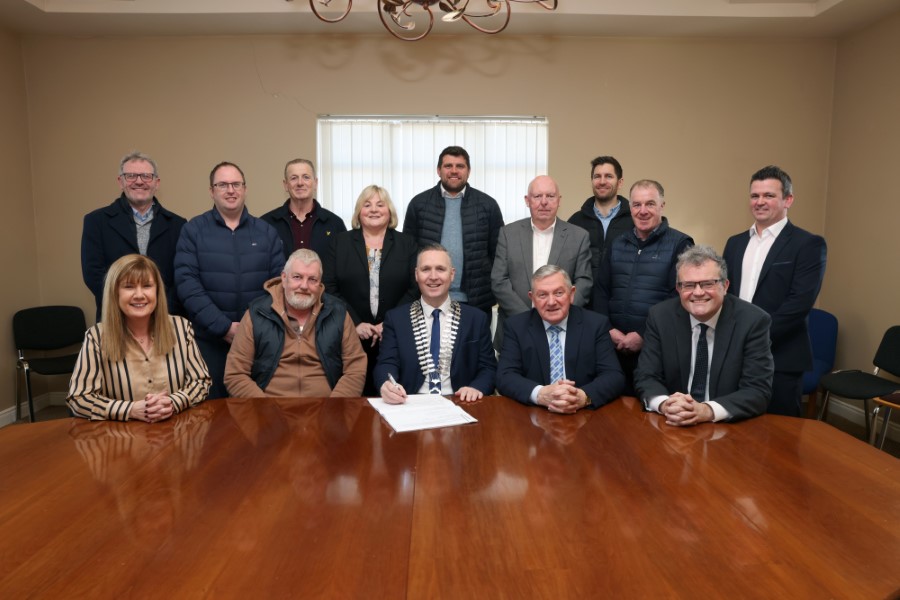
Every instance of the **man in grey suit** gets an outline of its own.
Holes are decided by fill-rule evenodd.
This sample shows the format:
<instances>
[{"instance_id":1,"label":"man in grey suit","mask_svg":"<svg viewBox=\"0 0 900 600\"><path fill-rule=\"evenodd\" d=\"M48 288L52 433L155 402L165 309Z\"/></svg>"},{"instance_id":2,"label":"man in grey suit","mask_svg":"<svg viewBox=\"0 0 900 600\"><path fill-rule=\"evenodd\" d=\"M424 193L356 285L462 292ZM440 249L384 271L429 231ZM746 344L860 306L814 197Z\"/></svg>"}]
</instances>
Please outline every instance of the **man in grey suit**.
<instances>
[{"instance_id":1,"label":"man in grey suit","mask_svg":"<svg viewBox=\"0 0 900 600\"><path fill-rule=\"evenodd\" d=\"M529 311L533 306L529 297L533 272L547 264L557 265L571 275L576 292L574 302L575 306L585 306L591 297L593 283L589 234L584 229L557 218L561 197L556 182L548 176L538 176L529 185L525 201L530 211L531 217L511 223L500 230L491 276L492 291L500 305L494 347L499 350L502 345L502 327L506 317Z\"/></svg>"},{"instance_id":2,"label":"man in grey suit","mask_svg":"<svg viewBox=\"0 0 900 600\"><path fill-rule=\"evenodd\" d=\"M635 387L646 408L664 415L669 426L688 426L704 422L745 419L764 413L771 398L774 367L769 335L771 319L765 311L726 292L729 286L726 262L709 246L695 246L682 253L677 262L677 287L680 297L666 300L651 308L648 317L644 344L635 374Z\"/></svg>"}]
</instances>

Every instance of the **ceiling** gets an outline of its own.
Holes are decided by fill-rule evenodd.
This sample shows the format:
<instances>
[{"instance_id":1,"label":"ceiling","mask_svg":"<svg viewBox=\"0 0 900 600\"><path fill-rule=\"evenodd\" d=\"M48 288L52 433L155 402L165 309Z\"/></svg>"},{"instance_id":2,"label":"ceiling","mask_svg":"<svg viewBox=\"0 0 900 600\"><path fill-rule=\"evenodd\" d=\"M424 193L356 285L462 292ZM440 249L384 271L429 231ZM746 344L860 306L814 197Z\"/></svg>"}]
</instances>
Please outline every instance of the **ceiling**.
<instances>
[{"instance_id":1,"label":"ceiling","mask_svg":"<svg viewBox=\"0 0 900 600\"><path fill-rule=\"evenodd\" d=\"M508 35L647 36L839 37L858 30L900 10L897 0L560 0L556 12L548 12L537 6L513 3ZM23 34L95 36L100 35L206 35L328 33L384 33L376 9L376 0L354 0L352 11L345 21L333 24L322 23L311 13L308 0L0 0L0 28ZM433 33L448 34L474 31L463 23L444 23L437 20ZM348 0L330 0L332 7L329 14L336 15ZM469 0L473 8L486 0Z\"/></svg>"}]
</instances>

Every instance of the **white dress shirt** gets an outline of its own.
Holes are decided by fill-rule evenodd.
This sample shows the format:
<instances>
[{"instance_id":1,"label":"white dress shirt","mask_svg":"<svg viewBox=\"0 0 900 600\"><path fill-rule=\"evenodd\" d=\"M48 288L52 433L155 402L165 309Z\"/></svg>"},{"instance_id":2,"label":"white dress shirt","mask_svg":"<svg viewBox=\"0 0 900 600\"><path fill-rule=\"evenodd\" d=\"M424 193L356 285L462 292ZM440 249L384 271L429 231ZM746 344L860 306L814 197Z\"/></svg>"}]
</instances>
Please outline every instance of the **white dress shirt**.
<instances>
[{"instance_id":1,"label":"white dress shirt","mask_svg":"<svg viewBox=\"0 0 900 600\"><path fill-rule=\"evenodd\" d=\"M442 346L449 339L450 333L450 310L451 300L449 297L438 307L441 311L440 316L440 331ZM441 376L441 395L450 395L454 393L450 378L450 364L442 365ZM420 298L419 302L421 303L425 320L426 329L430 337L433 320L432 312L436 309ZM423 384L417 393L422 394L427 394L431 392L427 375ZM452 347L450 355L452 358Z\"/></svg>"},{"instance_id":2,"label":"white dress shirt","mask_svg":"<svg viewBox=\"0 0 900 600\"><path fill-rule=\"evenodd\" d=\"M532 274L539 268L548 264L556 223L555 218L552 225L543 230L538 229L532 219L531 224L533 233Z\"/></svg>"},{"instance_id":3,"label":"white dress shirt","mask_svg":"<svg viewBox=\"0 0 900 600\"><path fill-rule=\"evenodd\" d=\"M756 290L763 265L776 239L786 225L788 220L786 215L782 220L765 229L761 233L757 233L756 224L752 225L749 231L750 238L743 257L739 298L751 303Z\"/></svg>"},{"instance_id":4,"label":"white dress shirt","mask_svg":"<svg viewBox=\"0 0 900 600\"><path fill-rule=\"evenodd\" d=\"M564 376L565 378L565 349L567 325L568 315L563 320L556 324L561 330L558 334L559 341L563 352L564 363L563 361ZM539 392L545 386L541 385L537 385L533 389L530 395L530 401L534 404L538 404L537 400ZM551 342L551 335L548 329L552 324L544 320L542 322L547 340L549 349Z\"/></svg>"}]
</instances>

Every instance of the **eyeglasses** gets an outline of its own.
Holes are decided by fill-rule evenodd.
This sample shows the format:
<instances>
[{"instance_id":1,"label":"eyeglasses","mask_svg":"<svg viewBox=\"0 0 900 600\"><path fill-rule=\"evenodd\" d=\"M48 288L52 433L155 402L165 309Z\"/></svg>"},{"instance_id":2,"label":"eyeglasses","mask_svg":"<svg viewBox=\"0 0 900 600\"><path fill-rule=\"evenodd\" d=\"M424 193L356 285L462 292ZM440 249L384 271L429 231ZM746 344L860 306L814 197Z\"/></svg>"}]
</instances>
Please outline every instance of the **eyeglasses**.
<instances>
[{"instance_id":1,"label":"eyeglasses","mask_svg":"<svg viewBox=\"0 0 900 600\"><path fill-rule=\"evenodd\" d=\"M122 173L121 175L125 180L129 182L133 182L140 178L144 182L149 182L153 181L156 177L155 173Z\"/></svg>"},{"instance_id":2,"label":"eyeglasses","mask_svg":"<svg viewBox=\"0 0 900 600\"><path fill-rule=\"evenodd\" d=\"M540 201L546 198L549 201L553 201L558 198L558 194L530 194L531 198L537 201Z\"/></svg>"},{"instance_id":3,"label":"eyeglasses","mask_svg":"<svg viewBox=\"0 0 900 600\"><path fill-rule=\"evenodd\" d=\"M230 188L232 188L236 191L244 188L245 184L244 182L218 182L213 184L213 187L221 191L226 191Z\"/></svg>"},{"instance_id":4,"label":"eyeglasses","mask_svg":"<svg viewBox=\"0 0 900 600\"><path fill-rule=\"evenodd\" d=\"M710 280L706 280L693 282L676 282L676 288L682 292L687 291L692 292L699 286L704 291L712 290L715 286L723 281L722 279L714 279Z\"/></svg>"}]
</instances>

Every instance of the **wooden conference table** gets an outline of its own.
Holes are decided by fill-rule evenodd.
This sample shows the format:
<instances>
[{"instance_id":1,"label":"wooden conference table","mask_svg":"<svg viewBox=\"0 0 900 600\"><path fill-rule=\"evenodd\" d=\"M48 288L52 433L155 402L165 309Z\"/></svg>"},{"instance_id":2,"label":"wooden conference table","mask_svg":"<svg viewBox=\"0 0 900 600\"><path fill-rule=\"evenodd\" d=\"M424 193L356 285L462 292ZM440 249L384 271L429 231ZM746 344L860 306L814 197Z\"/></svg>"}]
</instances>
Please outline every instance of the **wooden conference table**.
<instances>
[{"instance_id":1,"label":"wooden conference table","mask_svg":"<svg viewBox=\"0 0 900 600\"><path fill-rule=\"evenodd\" d=\"M72 419L8 427L0 431L0 596L7 598L528 598L883 598L900 590L900 461L817 421L765 416L738 424L706 425L684 430L666 427L658 415L643 413L635 399L624 398L597 411L559 417L497 396L466 407L479 424L395 435L364 400L211 400L165 423L93 423Z\"/></svg>"}]
</instances>

